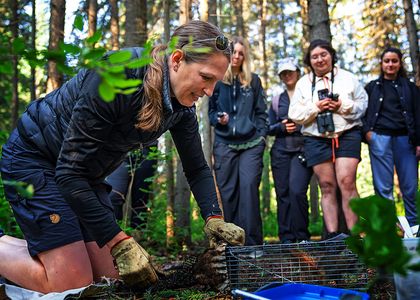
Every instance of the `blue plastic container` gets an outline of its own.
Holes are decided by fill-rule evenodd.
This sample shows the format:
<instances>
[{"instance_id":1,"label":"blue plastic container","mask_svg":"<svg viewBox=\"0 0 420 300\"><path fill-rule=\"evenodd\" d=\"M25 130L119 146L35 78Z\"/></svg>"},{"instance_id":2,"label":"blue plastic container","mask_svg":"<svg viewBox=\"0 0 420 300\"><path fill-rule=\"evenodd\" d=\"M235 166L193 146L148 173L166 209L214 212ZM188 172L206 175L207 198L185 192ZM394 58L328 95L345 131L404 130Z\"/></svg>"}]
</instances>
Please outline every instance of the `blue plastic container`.
<instances>
[{"instance_id":1,"label":"blue plastic container","mask_svg":"<svg viewBox=\"0 0 420 300\"><path fill-rule=\"evenodd\" d=\"M269 288L255 292L251 295L247 293L249 295L242 294L244 300L260 299L261 300L281 300L285 299L292 300L302 300L323 299L327 300L340 299L347 299L368 300L370 296L366 293L343 289L327 287L315 285L296 283L288 283L273 288ZM239 295L241 291L233 291L234 294Z\"/></svg>"}]
</instances>

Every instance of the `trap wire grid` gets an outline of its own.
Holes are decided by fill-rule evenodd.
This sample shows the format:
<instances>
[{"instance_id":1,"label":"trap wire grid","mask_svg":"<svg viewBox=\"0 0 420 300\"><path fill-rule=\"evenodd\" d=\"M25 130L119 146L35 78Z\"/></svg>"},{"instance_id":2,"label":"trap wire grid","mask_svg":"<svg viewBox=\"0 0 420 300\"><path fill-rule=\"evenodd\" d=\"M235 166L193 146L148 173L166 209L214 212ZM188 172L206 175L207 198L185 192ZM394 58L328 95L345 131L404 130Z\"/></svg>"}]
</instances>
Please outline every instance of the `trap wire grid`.
<instances>
[{"instance_id":1,"label":"trap wire grid","mask_svg":"<svg viewBox=\"0 0 420 300\"><path fill-rule=\"evenodd\" d=\"M286 283L303 283L355 290L365 290L368 282L368 274L366 266L361 263L356 255L349 249L343 240L286 244L275 244L255 246L226 247L226 258L230 290L237 289L248 291L255 291L264 286L273 282Z\"/></svg>"}]
</instances>

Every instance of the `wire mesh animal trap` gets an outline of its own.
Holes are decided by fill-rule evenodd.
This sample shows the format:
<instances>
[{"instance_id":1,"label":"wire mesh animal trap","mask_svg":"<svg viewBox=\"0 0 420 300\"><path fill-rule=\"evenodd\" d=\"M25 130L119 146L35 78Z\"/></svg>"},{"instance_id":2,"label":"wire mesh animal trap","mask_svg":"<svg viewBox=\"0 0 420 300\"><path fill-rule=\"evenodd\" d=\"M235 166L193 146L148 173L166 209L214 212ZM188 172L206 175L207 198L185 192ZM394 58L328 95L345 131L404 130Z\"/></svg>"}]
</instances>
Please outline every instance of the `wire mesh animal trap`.
<instances>
[{"instance_id":1,"label":"wire mesh animal trap","mask_svg":"<svg viewBox=\"0 0 420 300\"><path fill-rule=\"evenodd\" d=\"M306 283L347 289L360 290L366 288L368 281L368 273L365 265L360 262L355 254L349 250L343 240L331 241L327 241L292 244L276 244L256 246L226 247L227 268L230 288L250 291L254 291L263 286L273 282L288 283Z\"/></svg>"}]
</instances>

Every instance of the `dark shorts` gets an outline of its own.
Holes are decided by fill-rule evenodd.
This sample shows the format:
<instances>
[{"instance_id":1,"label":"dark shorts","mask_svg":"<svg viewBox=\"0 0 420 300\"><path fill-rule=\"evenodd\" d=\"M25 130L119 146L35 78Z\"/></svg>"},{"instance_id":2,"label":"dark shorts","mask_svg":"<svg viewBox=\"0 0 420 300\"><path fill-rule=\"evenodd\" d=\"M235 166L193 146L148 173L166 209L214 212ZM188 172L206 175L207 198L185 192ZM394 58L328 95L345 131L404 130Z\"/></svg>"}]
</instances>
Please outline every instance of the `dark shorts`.
<instances>
[{"instance_id":1,"label":"dark shorts","mask_svg":"<svg viewBox=\"0 0 420 300\"><path fill-rule=\"evenodd\" d=\"M308 168L318 164L328 161L332 161L333 157L332 147L333 142L331 138L326 138L309 136L305 136L304 141L304 151ZM340 136L338 138L338 148L335 146L334 151L335 158L342 157L347 157L361 159L361 146L362 134L360 128L356 127L346 131Z\"/></svg>"},{"instance_id":2,"label":"dark shorts","mask_svg":"<svg viewBox=\"0 0 420 300\"><path fill-rule=\"evenodd\" d=\"M21 140L17 133L13 132L8 142L3 148L3 155L0 166L3 180L9 180L25 182L34 186L34 193L32 198L26 198L17 192L15 188L9 185L4 186L6 198L9 202L14 214L16 220L21 229L28 244L29 253L34 256L41 252L49 250L74 242L83 240L86 242L93 241L80 223L78 218L60 193L54 179L55 167L43 157L43 155ZM104 187L98 186L95 191L101 198L103 204L112 208L111 204Z\"/></svg>"}]
</instances>

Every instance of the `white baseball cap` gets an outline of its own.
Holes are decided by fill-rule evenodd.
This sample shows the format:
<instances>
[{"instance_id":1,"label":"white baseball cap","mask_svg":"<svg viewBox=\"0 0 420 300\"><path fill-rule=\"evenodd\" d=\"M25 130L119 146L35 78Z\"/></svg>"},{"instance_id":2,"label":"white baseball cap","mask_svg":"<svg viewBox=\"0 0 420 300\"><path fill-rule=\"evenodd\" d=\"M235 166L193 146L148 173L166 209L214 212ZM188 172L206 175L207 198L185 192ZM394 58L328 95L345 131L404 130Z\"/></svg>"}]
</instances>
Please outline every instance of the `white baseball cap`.
<instances>
[{"instance_id":1,"label":"white baseball cap","mask_svg":"<svg viewBox=\"0 0 420 300\"><path fill-rule=\"evenodd\" d=\"M299 69L298 68L293 62L290 61L286 61L288 62L281 63L279 66L278 73L276 74L280 75L280 73L287 70L291 71L295 71Z\"/></svg>"}]
</instances>

